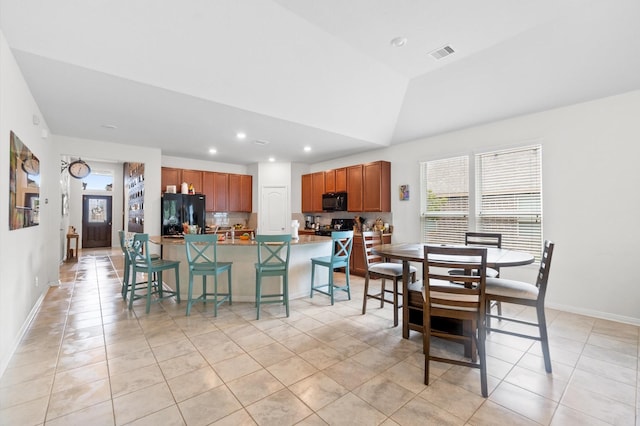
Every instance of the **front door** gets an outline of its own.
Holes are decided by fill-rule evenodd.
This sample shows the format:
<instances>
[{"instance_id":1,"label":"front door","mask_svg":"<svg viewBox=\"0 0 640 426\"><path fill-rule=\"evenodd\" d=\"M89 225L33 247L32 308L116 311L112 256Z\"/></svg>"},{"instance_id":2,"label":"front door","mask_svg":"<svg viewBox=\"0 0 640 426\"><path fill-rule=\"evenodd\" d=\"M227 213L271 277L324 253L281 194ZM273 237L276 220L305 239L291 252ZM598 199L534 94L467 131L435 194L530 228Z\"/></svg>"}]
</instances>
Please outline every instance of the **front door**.
<instances>
[{"instance_id":1,"label":"front door","mask_svg":"<svg viewBox=\"0 0 640 426\"><path fill-rule=\"evenodd\" d=\"M111 247L112 242L111 238L112 234L112 196L83 195L83 202L82 235L82 248Z\"/></svg>"}]
</instances>

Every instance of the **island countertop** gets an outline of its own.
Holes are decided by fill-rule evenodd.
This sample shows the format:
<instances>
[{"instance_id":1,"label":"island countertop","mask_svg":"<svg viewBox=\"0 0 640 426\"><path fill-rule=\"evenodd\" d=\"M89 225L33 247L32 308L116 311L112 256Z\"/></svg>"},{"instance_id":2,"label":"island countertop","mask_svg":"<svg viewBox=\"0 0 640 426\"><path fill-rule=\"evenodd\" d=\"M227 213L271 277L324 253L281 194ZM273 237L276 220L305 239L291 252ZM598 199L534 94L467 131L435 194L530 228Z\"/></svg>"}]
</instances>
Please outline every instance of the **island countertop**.
<instances>
[{"instance_id":1,"label":"island countertop","mask_svg":"<svg viewBox=\"0 0 640 426\"><path fill-rule=\"evenodd\" d=\"M151 236L150 241L155 244L164 245L184 245L185 244L183 236ZM292 245L299 245L312 244L330 241L331 237L326 236L308 235L300 235L299 239L290 241ZM253 240L243 240L236 236L234 240L228 239L218 241L218 246L255 246L257 243Z\"/></svg>"},{"instance_id":2,"label":"island countertop","mask_svg":"<svg viewBox=\"0 0 640 426\"><path fill-rule=\"evenodd\" d=\"M254 265L257 260L257 242L250 240L241 240L236 237L234 241L229 240L219 241L217 247L218 262L232 262L232 273L233 301L246 302L255 302L255 269ZM311 258L331 255L332 241L331 237L311 235L300 235L298 240L292 240L289 267L289 289L290 299L309 296L311 284ZM149 240L162 248L162 258L180 261L179 272L181 297L186 300L188 291L189 271L184 238L164 236L152 236ZM276 293L281 282L280 277L270 277L264 288L265 294ZM164 274L163 279L164 283L175 290L175 282L173 274ZM226 288L226 277L222 277L221 285Z\"/></svg>"}]
</instances>

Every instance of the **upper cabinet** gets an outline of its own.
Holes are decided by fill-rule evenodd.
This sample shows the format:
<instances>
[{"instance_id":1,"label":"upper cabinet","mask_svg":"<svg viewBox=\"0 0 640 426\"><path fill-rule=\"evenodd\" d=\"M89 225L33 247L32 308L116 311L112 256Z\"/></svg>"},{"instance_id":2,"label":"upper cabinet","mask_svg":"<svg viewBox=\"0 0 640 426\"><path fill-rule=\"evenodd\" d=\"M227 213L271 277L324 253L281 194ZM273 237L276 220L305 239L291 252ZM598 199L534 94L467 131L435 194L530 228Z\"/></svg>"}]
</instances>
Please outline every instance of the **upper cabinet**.
<instances>
[{"instance_id":1,"label":"upper cabinet","mask_svg":"<svg viewBox=\"0 0 640 426\"><path fill-rule=\"evenodd\" d=\"M252 212L252 176L246 175L229 174L229 211L238 212Z\"/></svg>"},{"instance_id":2,"label":"upper cabinet","mask_svg":"<svg viewBox=\"0 0 640 426\"><path fill-rule=\"evenodd\" d=\"M206 211L224 212L252 212L252 175L231 174L227 173L180 169L162 167L162 193L166 190L166 185L176 185L176 191L180 193L182 181L193 185L196 193L200 193L205 195L205 207Z\"/></svg>"},{"instance_id":3,"label":"upper cabinet","mask_svg":"<svg viewBox=\"0 0 640 426\"><path fill-rule=\"evenodd\" d=\"M224 212L228 210L228 174L215 172L203 172L203 192L205 195L206 211L211 211Z\"/></svg>"},{"instance_id":4,"label":"upper cabinet","mask_svg":"<svg viewBox=\"0 0 640 426\"><path fill-rule=\"evenodd\" d=\"M317 172L312 174L312 206L314 212L320 212L323 210L322 205L322 196L325 192L325 172Z\"/></svg>"},{"instance_id":5,"label":"upper cabinet","mask_svg":"<svg viewBox=\"0 0 640 426\"><path fill-rule=\"evenodd\" d=\"M371 163L362 164L310 174L302 175L302 213L322 212L322 194L328 192L347 192L347 210L351 212L387 212L391 211L390 163L385 161L379 161Z\"/></svg>"},{"instance_id":6,"label":"upper cabinet","mask_svg":"<svg viewBox=\"0 0 640 426\"><path fill-rule=\"evenodd\" d=\"M385 161L378 161L363 165L363 211L368 212L387 212L391 210L391 206L390 169L390 163Z\"/></svg>"},{"instance_id":7,"label":"upper cabinet","mask_svg":"<svg viewBox=\"0 0 640 426\"><path fill-rule=\"evenodd\" d=\"M362 171L363 167L362 165L356 165L347 168L347 210L353 212L363 212L363 175Z\"/></svg>"},{"instance_id":8,"label":"upper cabinet","mask_svg":"<svg viewBox=\"0 0 640 426\"><path fill-rule=\"evenodd\" d=\"M313 195L312 174L302 175L302 186L301 193L302 197L301 204L301 211L307 213L313 212Z\"/></svg>"},{"instance_id":9,"label":"upper cabinet","mask_svg":"<svg viewBox=\"0 0 640 426\"><path fill-rule=\"evenodd\" d=\"M334 170L335 174L335 192L346 192L347 190L347 169L345 168L339 168L341 169L336 169Z\"/></svg>"},{"instance_id":10,"label":"upper cabinet","mask_svg":"<svg viewBox=\"0 0 640 426\"><path fill-rule=\"evenodd\" d=\"M194 170L190 170L182 169L182 182L185 182L190 185L193 185L194 191L195 193L199 194L203 193L203 171Z\"/></svg>"},{"instance_id":11,"label":"upper cabinet","mask_svg":"<svg viewBox=\"0 0 640 426\"><path fill-rule=\"evenodd\" d=\"M161 172L161 191L165 193L167 186L172 185L176 187L176 191L179 192L182 181L182 169L162 167Z\"/></svg>"}]
</instances>

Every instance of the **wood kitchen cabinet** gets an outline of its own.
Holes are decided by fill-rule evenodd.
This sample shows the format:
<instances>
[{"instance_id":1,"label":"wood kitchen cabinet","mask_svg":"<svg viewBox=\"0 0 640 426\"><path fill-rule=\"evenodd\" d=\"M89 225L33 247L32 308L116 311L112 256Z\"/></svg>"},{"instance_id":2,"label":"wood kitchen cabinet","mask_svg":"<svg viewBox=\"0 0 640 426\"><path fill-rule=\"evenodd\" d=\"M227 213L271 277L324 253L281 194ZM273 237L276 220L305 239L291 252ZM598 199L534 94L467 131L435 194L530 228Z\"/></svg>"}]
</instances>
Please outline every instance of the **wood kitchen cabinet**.
<instances>
[{"instance_id":1,"label":"wood kitchen cabinet","mask_svg":"<svg viewBox=\"0 0 640 426\"><path fill-rule=\"evenodd\" d=\"M385 161L376 161L378 162L368 163L363 165L363 211L368 212L387 212L391 210L390 177L390 163Z\"/></svg>"},{"instance_id":2,"label":"wood kitchen cabinet","mask_svg":"<svg viewBox=\"0 0 640 426\"><path fill-rule=\"evenodd\" d=\"M327 191L325 187L325 172L316 172L310 174L302 175L302 186L301 190L302 194L301 207L302 212L306 213L321 212L323 211L322 204L322 195Z\"/></svg>"},{"instance_id":3,"label":"wood kitchen cabinet","mask_svg":"<svg viewBox=\"0 0 640 426\"><path fill-rule=\"evenodd\" d=\"M205 195L206 211L224 212L228 211L228 194L229 190L228 185L228 173L208 172L203 172L203 192Z\"/></svg>"},{"instance_id":4,"label":"wood kitchen cabinet","mask_svg":"<svg viewBox=\"0 0 640 426\"><path fill-rule=\"evenodd\" d=\"M352 250L349 262L350 273L359 276L365 276L366 272L366 266L364 256L363 240L361 235L354 235ZM391 244L391 234L383 234L382 239L382 244Z\"/></svg>"},{"instance_id":5,"label":"wood kitchen cabinet","mask_svg":"<svg viewBox=\"0 0 640 426\"><path fill-rule=\"evenodd\" d=\"M355 165L347 168L347 210L351 212L360 212L364 211L363 206L363 165Z\"/></svg>"},{"instance_id":6,"label":"wood kitchen cabinet","mask_svg":"<svg viewBox=\"0 0 640 426\"><path fill-rule=\"evenodd\" d=\"M329 170L325 171L325 193L334 192L347 192L347 168L341 168L339 169Z\"/></svg>"},{"instance_id":7,"label":"wood kitchen cabinet","mask_svg":"<svg viewBox=\"0 0 640 426\"><path fill-rule=\"evenodd\" d=\"M335 185L335 170L328 170L324 172L325 185L324 183L324 186L325 192L329 193L330 192L336 192Z\"/></svg>"},{"instance_id":8,"label":"wood kitchen cabinet","mask_svg":"<svg viewBox=\"0 0 640 426\"><path fill-rule=\"evenodd\" d=\"M168 185L175 185L176 189L176 192L180 192L180 188L182 181L182 169L162 167L161 172L161 192L165 192Z\"/></svg>"},{"instance_id":9,"label":"wood kitchen cabinet","mask_svg":"<svg viewBox=\"0 0 640 426\"><path fill-rule=\"evenodd\" d=\"M323 212L322 203L322 196L325 192L325 172L317 172L312 174L312 204L313 212Z\"/></svg>"},{"instance_id":10,"label":"wood kitchen cabinet","mask_svg":"<svg viewBox=\"0 0 640 426\"><path fill-rule=\"evenodd\" d=\"M335 175L335 192L346 192L347 190L347 169L345 168L334 169Z\"/></svg>"},{"instance_id":11,"label":"wood kitchen cabinet","mask_svg":"<svg viewBox=\"0 0 640 426\"><path fill-rule=\"evenodd\" d=\"M195 193L202 194L203 192L203 171L196 170L192 170L182 169L182 182L185 182L190 185L193 185Z\"/></svg>"},{"instance_id":12,"label":"wood kitchen cabinet","mask_svg":"<svg viewBox=\"0 0 640 426\"><path fill-rule=\"evenodd\" d=\"M229 196L228 200L229 204L229 211L234 212L252 212L252 176L248 175L228 174L228 180Z\"/></svg>"},{"instance_id":13,"label":"wood kitchen cabinet","mask_svg":"<svg viewBox=\"0 0 640 426\"><path fill-rule=\"evenodd\" d=\"M301 194L302 198L301 203L301 211L304 213L309 213L313 212L313 197L312 174L307 174L301 176Z\"/></svg>"}]
</instances>

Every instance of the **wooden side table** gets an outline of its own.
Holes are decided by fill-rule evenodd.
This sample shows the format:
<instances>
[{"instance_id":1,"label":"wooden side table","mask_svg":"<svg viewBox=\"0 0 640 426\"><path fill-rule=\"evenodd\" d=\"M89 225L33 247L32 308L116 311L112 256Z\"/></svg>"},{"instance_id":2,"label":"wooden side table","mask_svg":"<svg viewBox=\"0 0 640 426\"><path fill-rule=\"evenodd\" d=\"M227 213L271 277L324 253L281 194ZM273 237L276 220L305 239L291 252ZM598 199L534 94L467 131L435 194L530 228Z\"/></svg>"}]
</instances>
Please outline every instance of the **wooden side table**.
<instances>
[{"instance_id":1,"label":"wooden side table","mask_svg":"<svg viewBox=\"0 0 640 426\"><path fill-rule=\"evenodd\" d=\"M66 261L68 262L73 261L77 261L79 240L79 235L77 234L68 234L66 235L67 241L67 248ZM75 250L71 248L71 241L75 239Z\"/></svg>"}]
</instances>

